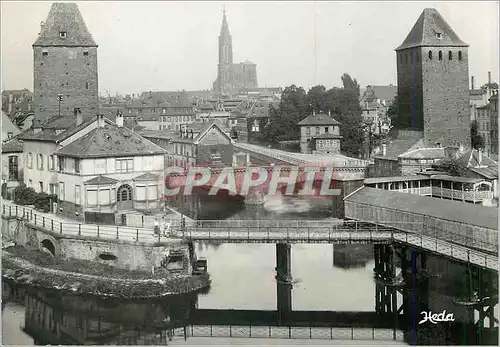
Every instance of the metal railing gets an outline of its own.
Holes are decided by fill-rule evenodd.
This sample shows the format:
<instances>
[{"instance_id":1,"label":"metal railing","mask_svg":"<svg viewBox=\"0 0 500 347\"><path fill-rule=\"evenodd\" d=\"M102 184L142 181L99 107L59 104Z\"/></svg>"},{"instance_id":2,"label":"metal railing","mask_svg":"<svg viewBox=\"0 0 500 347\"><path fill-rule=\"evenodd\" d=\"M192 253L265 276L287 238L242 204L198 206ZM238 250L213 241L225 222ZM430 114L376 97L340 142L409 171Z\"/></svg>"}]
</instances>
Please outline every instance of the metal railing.
<instances>
[{"instance_id":1,"label":"metal railing","mask_svg":"<svg viewBox=\"0 0 500 347\"><path fill-rule=\"evenodd\" d=\"M297 339L345 340L381 340L386 341L391 340L404 341L404 333L402 330L390 329L384 329L372 327L358 327L350 326L340 327L284 326L230 325L189 325L189 326L177 328L172 331L172 336L189 337L213 337L236 338L260 338Z\"/></svg>"},{"instance_id":2,"label":"metal railing","mask_svg":"<svg viewBox=\"0 0 500 347\"><path fill-rule=\"evenodd\" d=\"M48 214L41 213L31 208L17 205L8 205L4 203L2 207L2 215L15 218L19 218L30 224L37 226L49 231L63 235L81 237L92 237L96 238L138 242L150 242L154 243L160 241L159 236L153 234L153 229L137 228L122 226L103 225L68 222L55 218L51 218Z\"/></svg>"},{"instance_id":3,"label":"metal railing","mask_svg":"<svg viewBox=\"0 0 500 347\"><path fill-rule=\"evenodd\" d=\"M236 143L235 147L259 154L282 161L288 163L300 166L317 165L322 165L324 164L315 160L306 160L295 157L293 154L288 154L280 150L264 148L258 146L254 146L242 143ZM356 159L347 159L342 161L343 167L365 167L369 164L367 161ZM313 159L314 155L310 155ZM331 166L331 162L327 164Z\"/></svg>"},{"instance_id":4,"label":"metal railing","mask_svg":"<svg viewBox=\"0 0 500 347\"><path fill-rule=\"evenodd\" d=\"M402 226L395 229L393 221L391 226L383 226L357 221L307 221L303 220L291 221L236 220L212 221L203 221L190 222L174 221L170 223L172 237L203 241L228 242L311 243L362 242L398 242L421 248L429 251L498 271L498 256L493 255L471 249L445 240L419 233L404 232L404 224L416 224L409 222L401 222ZM155 235L152 229L136 228L121 226L98 225L60 221L27 207L2 204L2 215L22 219L26 222L61 235L80 237L91 237L103 239L150 243L161 242L161 234Z\"/></svg>"}]
</instances>

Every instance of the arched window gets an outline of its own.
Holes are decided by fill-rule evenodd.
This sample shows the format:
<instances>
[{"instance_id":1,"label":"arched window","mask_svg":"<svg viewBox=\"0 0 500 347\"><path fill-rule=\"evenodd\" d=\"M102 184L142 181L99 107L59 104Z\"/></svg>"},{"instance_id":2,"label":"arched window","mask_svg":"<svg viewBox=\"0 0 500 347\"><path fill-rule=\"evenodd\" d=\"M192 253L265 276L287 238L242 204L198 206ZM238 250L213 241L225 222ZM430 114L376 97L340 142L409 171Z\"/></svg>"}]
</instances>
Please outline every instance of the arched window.
<instances>
[{"instance_id":1,"label":"arched window","mask_svg":"<svg viewBox=\"0 0 500 347\"><path fill-rule=\"evenodd\" d=\"M458 59L461 60L462 60L462 51L459 51L458 54Z\"/></svg>"},{"instance_id":2,"label":"arched window","mask_svg":"<svg viewBox=\"0 0 500 347\"><path fill-rule=\"evenodd\" d=\"M121 186L117 189L117 201L127 201L132 200L132 189L130 185L126 184Z\"/></svg>"},{"instance_id":3,"label":"arched window","mask_svg":"<svg viewBox=\"0 0 500 347\"><path fill-rule=\"evenodd\" d=\"M438 58L441 62L442 58L442 51L439 51L438 56Z\"/></svg>"},{"instance_id":4,"label":"arched window","mask_svg":"<svg viewBox=\"0 0 500 347\"><path fill-rule=\"evenodd\" d=\"M428 54L429 59L432 60L432 51L429 51Z\"/></svg>"},{"instance_id":5,"label":"arched window","mask_svg":"<svg viewBox=\"0 0 500 347\"><path fill-rule=\"evenodd\" d=\"M448 56L450 61L451 59L452 61L452 51L449 51Z\"/></svg>"}]
</instances>

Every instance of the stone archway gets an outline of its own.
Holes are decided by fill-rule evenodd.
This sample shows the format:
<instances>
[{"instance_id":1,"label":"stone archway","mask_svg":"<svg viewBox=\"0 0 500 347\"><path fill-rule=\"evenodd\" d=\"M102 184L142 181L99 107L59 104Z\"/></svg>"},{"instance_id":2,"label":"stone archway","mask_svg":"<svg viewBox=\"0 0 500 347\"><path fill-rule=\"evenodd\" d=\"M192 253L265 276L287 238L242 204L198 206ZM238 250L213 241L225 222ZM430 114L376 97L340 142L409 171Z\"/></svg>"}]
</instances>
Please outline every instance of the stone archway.
<instances>
[{"instance_id":1,"label":"stone archway","mask_svg":"<svg viewBox=\"0 0 500 347\"><path fill-rule=\"evenodd\" d=\"M51 241L48 239L43 239L41 243L42 251L50 253L53 256L55 256L55 246L52 241Z\"/></svg>"}]
</instances>

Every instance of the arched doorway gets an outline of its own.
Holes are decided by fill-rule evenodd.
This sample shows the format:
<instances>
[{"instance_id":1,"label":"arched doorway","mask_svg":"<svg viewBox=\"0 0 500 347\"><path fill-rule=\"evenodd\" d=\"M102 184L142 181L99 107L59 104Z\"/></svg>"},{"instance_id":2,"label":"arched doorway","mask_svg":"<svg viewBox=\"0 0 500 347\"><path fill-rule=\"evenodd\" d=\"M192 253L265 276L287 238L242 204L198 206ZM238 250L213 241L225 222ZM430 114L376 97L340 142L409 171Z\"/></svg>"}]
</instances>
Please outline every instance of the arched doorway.
<instances>
[{"instance_id":1,"label":"arched doorway","mask_svg":"<svg viewBox=\"0 0 500 347\"><path fill-rule=\"evenodd\" d=\"M129 184L125 184L120 186L117 190L117 195L116 199L117 203L117 208L120 210L131 210L133 207L132 192L132 188Z\"/></svg>"}]
</instances>

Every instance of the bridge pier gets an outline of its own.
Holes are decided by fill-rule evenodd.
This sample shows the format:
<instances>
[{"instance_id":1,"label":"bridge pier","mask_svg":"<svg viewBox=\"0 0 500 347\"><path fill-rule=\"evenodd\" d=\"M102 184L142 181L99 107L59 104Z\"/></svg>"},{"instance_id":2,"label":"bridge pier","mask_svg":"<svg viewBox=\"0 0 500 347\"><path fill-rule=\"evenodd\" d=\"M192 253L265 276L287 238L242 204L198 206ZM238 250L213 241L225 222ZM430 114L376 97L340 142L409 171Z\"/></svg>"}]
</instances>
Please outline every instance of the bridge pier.
<instances>
[{"instance_id":1,"label":"bridge pier","mask_svg":"<svg viewBox=\"0 0 500 347\"><path fill-rule=\"evenodd\" d=\"M291 244L276 244L276 273L277 297L277 307L278 317L277 317L279 324L289 320L292 309L292 288L291 265Z\"/></svg>"},{"instance_id":2,"label":"bridge pier","mask_svg":"<svg viewBox=\"0 0 500 347\"><path fill-rule=\"evenodd\" d=\"M477 339L478 343L482 343L483 338L488 331L495 327L495 323L498 323L498 319L494 315L494 309L498 302L498 275L493 272L475 265L469 262L466 267L465 273L467 286L467 300L460 304L469 306L469 320L472 324L477 335ZM479 317L476 319L476 314Z\"/></svg>"}]
</instances>

